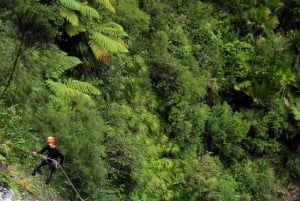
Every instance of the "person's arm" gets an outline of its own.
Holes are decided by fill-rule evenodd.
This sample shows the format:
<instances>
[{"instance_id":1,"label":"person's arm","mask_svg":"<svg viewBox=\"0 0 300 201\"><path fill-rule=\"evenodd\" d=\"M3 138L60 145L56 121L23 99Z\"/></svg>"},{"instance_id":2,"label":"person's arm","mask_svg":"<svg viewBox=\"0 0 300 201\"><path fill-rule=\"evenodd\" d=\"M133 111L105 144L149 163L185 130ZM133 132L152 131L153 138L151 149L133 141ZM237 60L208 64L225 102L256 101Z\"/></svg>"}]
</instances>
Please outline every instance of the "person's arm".
<instances>
[{"instance_id":1,"label":"person's arm","mask_svg":"<svg viewBox=\"0 0 300 201\"><path fill-rule=\"evenodd\" d=\"M38 156L36 155L41 154L45 152L48 148L48 146L43 147L40 151L36 152L37 151L32 152L33 156Z\"/></svg>"},{"instance_id":2,"label":"person's arm","mask_svg":"<svg viewBox=\"0 0 300 201\"><path fill-rule=\"evenodd\" d=\"M38 153L38 154L42 154L48 149L48 145L44 146Z\"/></svg>"}]
</instances>

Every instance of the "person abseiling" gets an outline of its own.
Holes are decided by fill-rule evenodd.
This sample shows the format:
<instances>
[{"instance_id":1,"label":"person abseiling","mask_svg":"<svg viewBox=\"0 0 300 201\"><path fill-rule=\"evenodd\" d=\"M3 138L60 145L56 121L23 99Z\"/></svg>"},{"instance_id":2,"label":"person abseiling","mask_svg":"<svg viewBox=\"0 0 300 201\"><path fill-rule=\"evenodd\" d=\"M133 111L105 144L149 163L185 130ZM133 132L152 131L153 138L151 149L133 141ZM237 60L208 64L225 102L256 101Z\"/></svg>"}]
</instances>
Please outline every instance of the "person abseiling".
<instances>
[{"instance_id":1,"label":"person abseiling","mask_svg":"<svg viewBox=\"0 0 300 201\"><path fill-rule=\"evenodd\" d=\"M35 175L37 171L39 171L42 166L48 165L49 167L48 177L47 178L45 182L47 184L50 182L52 175L55 170L59 169L62 164L63 164L64 158L64 157L61 151L56 147L55 142L55 138L51 136L50 136L46 138L46 141L47 145L42 148L39 152L34 151L33 153L32 151L33 156L37 156L38 154L42 154L46 151L48 152L47 157L44 157L39 164L36 165L32 173L32 177L33 176Z\"/></svg>"}]
</instances>

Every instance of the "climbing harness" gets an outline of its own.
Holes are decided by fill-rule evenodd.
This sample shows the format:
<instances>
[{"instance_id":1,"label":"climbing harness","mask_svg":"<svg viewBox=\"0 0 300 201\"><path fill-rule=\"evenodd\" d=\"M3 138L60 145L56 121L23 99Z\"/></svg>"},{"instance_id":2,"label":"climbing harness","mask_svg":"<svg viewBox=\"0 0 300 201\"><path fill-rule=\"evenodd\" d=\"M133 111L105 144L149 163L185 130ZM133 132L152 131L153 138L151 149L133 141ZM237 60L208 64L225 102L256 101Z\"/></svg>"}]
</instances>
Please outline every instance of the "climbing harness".
<instances>
[{"instance_id":1,"label":"climbing harness","mask_svg":"<svg viewBox=\"0 0 300 201\"><path fill-rule=\"evenodd\" d=\"M61 166L57 160L46 157L48 156L42 155L40 156L44 159L51 160L53 162L54 162L56 170L57 169L63 170L62 171L63 173L70 184L71 185L73 189L76 193L78 197L81 201L84 201L84 199L82 198L77 190L71 181L69 177L62 166Z\"/></svg>"}]
</instances>

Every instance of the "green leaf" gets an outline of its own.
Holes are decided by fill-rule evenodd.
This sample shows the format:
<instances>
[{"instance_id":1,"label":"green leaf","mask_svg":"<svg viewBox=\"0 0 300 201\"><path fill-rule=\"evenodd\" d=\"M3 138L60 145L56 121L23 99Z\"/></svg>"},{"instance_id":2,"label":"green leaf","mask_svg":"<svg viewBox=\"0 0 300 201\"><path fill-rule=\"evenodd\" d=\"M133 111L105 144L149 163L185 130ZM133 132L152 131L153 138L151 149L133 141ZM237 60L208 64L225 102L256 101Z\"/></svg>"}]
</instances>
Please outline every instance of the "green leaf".
<instances>
[{"instance_id":1,"label":"green leaf","mask_svg":"<svg viewBox=\"0 0 300 201\"><path fill-rule=\"evenodd\" d=\"M68 79L66 82L66 86L71 89L73 89L86 94L90 94L99 95L101 94L99 90L95 87L90 84L89 83L76 80Z\"/></svg>"},{"instance_id":2,"label":"green leaf","mask_svg":"<svg viewBox=\"0 0 300 201\"><path fill-rule=\"evenodd\" d=\"M61 8L60 13L62 17L66 18L66 20L72 24L72 25L76 27L77 26L79 25L79 21L78 17L75 12L69 9L65 8Z\"/></svg>"},{"instance_id":3,"label":"green leaf","mask_svg":"<svg viewBox=\"0 0 300 201\"><path fill-rule=\"evenodd\" d=\"M251 86L251 81L250 80L246 80L240 83L236 83L234 86L234 89L238 91L240 91L244 89L246 89Z\"/></svg>"},{"instance_id":4,"label":"green leaf","mask_svg":"<svg viewBox=\"0 0 300 201\"><path fill-rule=\"evenodd\" d=\"M81 60L76 57L72 56L67 56L67 54L63 52L57 52L52 54L52 57L50 57L52 61L55 61L55 63L53 63L53 65L48 71L50 77L57 78L67 70L68 70L82 63Z\"/></svg>"},{"instance_id":5,"label":"green leaf","mask_svg":"<svg viewBox=\"0 0 300 201\"><path fill-rule=\"evenodd\" d=\"M90 17L99 18L99 13L95 9L91 7L86 4L80 3L74 0L59 0L61 4L65 7L69 9L78 11L84 16Z\"/></svg>"},{"instance_id":6,"label":"green leaf","mask_svg":"<svg viewBox=\"0 0 300 201\"><path fill-rule=\"evenodd\" d=\"M0 161L6 161L7 160L5 156L4 158L4 156L0 154Z\"/></svg>"},{"instance_id":7,"label":"green leaf","mask_svg":"<svg viewBox=\"0 0 300 201\"><path fill-rule=\"evenodd\" d=\"M115 9L114 8L110 2L109 0L97 0L97 2L101 4L107 9L113 13L115 13Z\"/></svg>"},{"instance_id":8,"label":"green leaf","mask_svg":"<svg viewBox=\"0 0 300 201\"><path fill-rule=\"evenodd\" d=\"M108 37L100 33L94 33L90 38L89 44L91 47L92 49L95 45L97 47L101 47L109 51L110 52L115 53L120 52L127 53L128 51L126 44L119 40Z\"/></svg>"},{"instance_id":9,"label":"green leaf","mask_svg":"<svg viewBox=\"0 0 300 201\"><path fill-rule=\"evenodd\" d=\"M79 97L90 105L94 107L95 103L91 96L88 94L96 94L96 95L100 94L100 91L88 83L73 80L71 81L67 81L66 84L60 82L56 82L51 80L47 80L46 82L50 89L54 92L56 96L61 98L65 100L69 100L77 96L79 96Z\"/></svg>"},{"instance_id":10,"label":"green leaf","mask_svg":"<svg viewBox=\"0 0 300 201\"><path fill-rule=\"evenodd\" d=\"M110 23L101 24L101 26L98 26L96 30L101 33L107 35L118 38L119 37L125 37L129 35L124 31L123 27L118 24L113 22L108 22Z\"/></svg>"},{"instance_id":11,"label":"green leaf","mask_svg":"<svg viewBox=\"0 0 300 201\"><path fill-rule=\"evenodd\" d=\"M67 24L65 28L66 33L71 37L72 37L80 33L85 31L86 29L82 26L84 25L79 24L78 26L74 26L71 24Z\"/></svg>"}]
</instances>

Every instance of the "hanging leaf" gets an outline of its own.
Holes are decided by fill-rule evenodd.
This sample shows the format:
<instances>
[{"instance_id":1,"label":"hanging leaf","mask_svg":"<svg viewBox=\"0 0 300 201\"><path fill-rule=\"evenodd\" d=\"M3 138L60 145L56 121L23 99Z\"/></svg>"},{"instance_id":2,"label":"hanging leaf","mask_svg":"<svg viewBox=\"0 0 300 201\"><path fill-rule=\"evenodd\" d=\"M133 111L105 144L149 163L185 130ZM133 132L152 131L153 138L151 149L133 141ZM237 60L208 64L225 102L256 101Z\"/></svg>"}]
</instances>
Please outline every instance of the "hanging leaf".
<instances>
[{"instance_id":1,"label":"hanging leaf","mask_svg":"<svg viewBox=\"0 0 300 201\"><path fill-rule=\"evenodd\" d=\"M79 25L79 21L78 17L75 12L69 9L65 8L61 8L60 13L62 17L66 18L66 20L72 24L72 25L76 27L77 26Z\"/></svg>"},{"instance_id":2,"label":"hanging leaf","mask_svg":"<svg viewBox=\"0 0 300 201\"><path fill-rule=\"evenodd\" d=\"M82 24L77 25L79 26L74 26L71 24L67 24L65 27L66 33L71 37L72 37L82 32L86 31L86 30L83 26Z\"/></svg>"},{"instance_id":3,"label":"hanging leaf","mask_svg":"<svg viewBox=\"0 0 300 201\"><path fill-rule=\"evenodd\" d=\"M110 52L115 53L120 52L127 53L128 51L127 47L125 43L115 39L113 39L104 35L100 33L93 33L90 38L89 44L92 48L96 48L92 46L98 46L98 48L103 48Z\"/></svg>"},{"instance_id":4,"label":"hanging leaf","mask_svg":"<svg viewBox=\"0 0 300 201\"><path fill-rule=\"evenodd\" d=\"M115 9L114 8L110 2L109 0L97 0L97 2L101 4L107 9L113 13L115 13Z\"/></svg>"},{"instance_id":5,"label":"hanging leaf","mask_svg":"<svg viewBox=\"0 0 300 201\"><path fill-rule=\"evenodd\" d=\"M100 47L96 45L92 45L90 46L94 55L96 59L101 60L108 56L109 55L107 51L103 48Z\"/></svg>"},{"instance_id":6,"label":"hanging leaf","mask_svg":"<svg viewBox=\"0 0 300 201\"><path fill-rule=\"evenodd\" d=\"M78 2L74 0L59 0L62 5L67 8L71 10L79 11L83 16L91 17L95 18L99 18L100 17L98 11L86 4L83 4Z\"/></svg>"},{"instance_id":7,"label":"hanging leaf","mask_svg":"<svg viewBox=\"0 0 300 201\"><path fill-rule=\"evenodd\" d=\"M87 82L84 82L76 80L68 79L66 82L66 86L71 89L73 89L86 94L100 95L101 94L99 90L98 89Z\"/></svg>"},{"instance_id":8,"label":"hanging leaf","mask_svg":"<svg viewBox=\"0 0 300 201\"><path fill-rule=\"evenodd\" d=\"M109 22L109 23L102 24L99 26L98 26L96 30L101 33L112 37L117 37L117 38L121 37L125 37L129 35L124 31L124 29L118 24L113 22Z\"/></svg>"}]
</instances>

